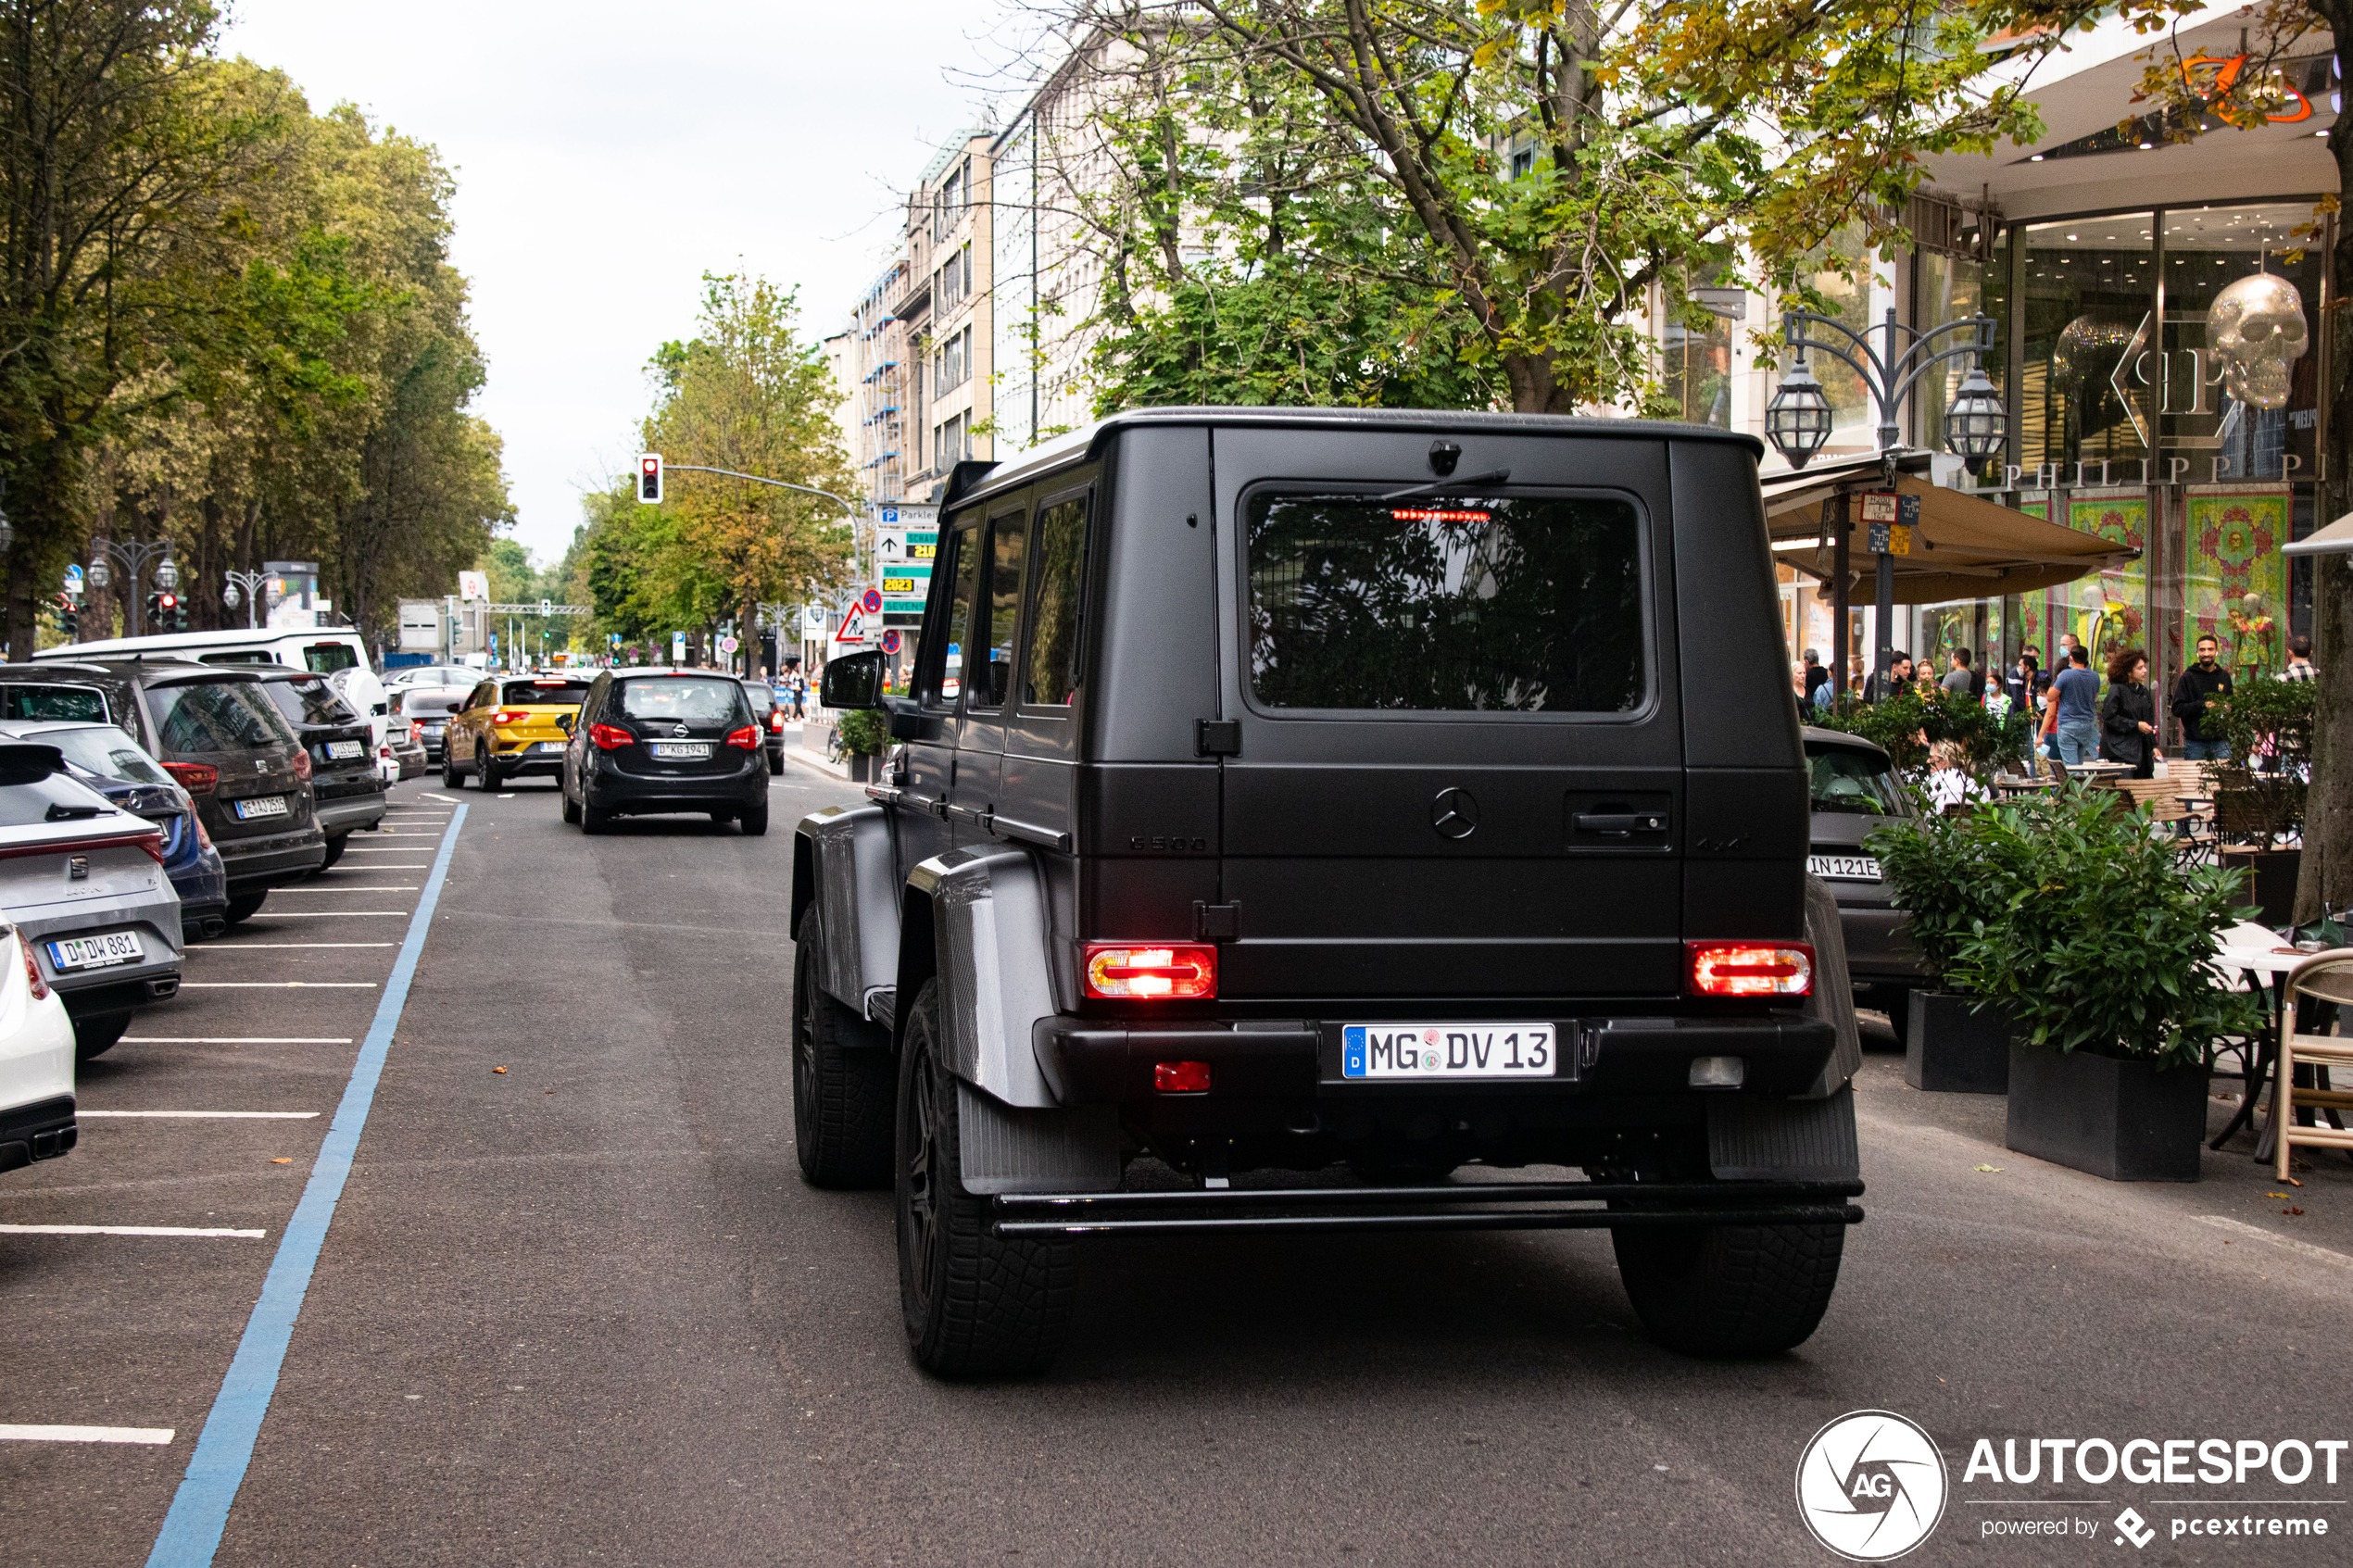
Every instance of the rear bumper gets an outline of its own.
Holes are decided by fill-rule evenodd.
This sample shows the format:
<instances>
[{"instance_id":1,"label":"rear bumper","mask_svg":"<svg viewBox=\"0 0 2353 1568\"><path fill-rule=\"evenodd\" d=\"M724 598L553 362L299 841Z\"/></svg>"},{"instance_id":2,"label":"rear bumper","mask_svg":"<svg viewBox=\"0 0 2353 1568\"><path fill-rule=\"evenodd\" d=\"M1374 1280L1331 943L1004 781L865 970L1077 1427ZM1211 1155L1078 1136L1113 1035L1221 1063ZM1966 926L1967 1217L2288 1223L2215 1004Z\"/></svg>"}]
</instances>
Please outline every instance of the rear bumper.
<instances>
[{"instance_id":1,"label":"rear bumper","mask_svg":"<svg viewBox=\"0 0 2353 1568\"><path fill-rule=\"evenodd\" d=\"M596 809L628 814L720 809L740 810L767 801L768 777L763 754L746 752L733 771L698 775L646 775L624 772L610 767L598 769L585 780L583 790L584 803Z\"/></svg>"},{"instance_id":2,"label":"rear bumper","mask_svg":"<svg viewBox=\"0 0 2353 1568\"><path fill-rule=\"evenodd\" d=\"M331 800L321 800L316 807L317 822L325 837L338 837L356 830L373 827L385 815L386 800L381 787L365 793Z\"/></svg>"},{"instance_id":3,"label":"rear bumper","mask_svg":"<svg viewBox=\"0 0 2353 1568\"><path fill-rule=\"evenodd\" d=\"M73 1098L67 1095L0 1110L0 1173L17 1169L39 1160L54 1158L72 1149L79 1137Z\"/></svg>"},{"instance_id":4,"label":"rear bumper","mask_svg":"<svg viewBox=\"0 0 2353 1568\"><path fill-rule=\"evenodd\" d=\"M325 855L325 834L315 823L299 833L245 840L215 841L222 855L229 896L234 897L297 881L321 867Z\"/></svg>"},{"instance_id":5,"label":"rear bumper","mask_svg":"<svg viewBox=\"0 0 2353 1568\"><path fill-rule=\"evenodd\" d=\"M132 974L115 969L51 983L75 1020L110 1016L175 997L181 982L181 968L176 959L170 964L141 966Z\"/></svg>"},{"instance_id":6,"label":"rear bumper","mask_svg":"<svg viewBox=\"0 0 2353 1568\"><path fill-rule=\"evenodd\" d=\"M1040 1067L1065 1104L1243 1100L1380 1099L1401 1097L1700 1097L1732 1092L1788 1098L1814 1085L1835 1045L1830 1024L1793 1012L1738 1019L1612 1015L1557 1019L1562 1060L1552 1078L1348 1081L1340 1078L1337 1026L1315 1022L1113 1022L1057 1016L1037 1023L1032 1045ZM1155 1094L1154 1064L1173 1060L1207 1062L1213 1087L1207 1095L1177 1097ZM1738 1057L1745 1065L1739 1091L1690 1088L1692 1062L1701 1057Z\"/></svg>"},{"instance_id":7,"label":"rear bumper","mask_svg":"<svg viewBox=\"0 0 2353 1568\"><path fill-rule=\"evenodd\" d=\"M1867 984L1922 984L1928 977L1916 949L1904 931L1906 912L1882 905L1841 905L1840 922L1845 943L1848 966L1853 981Z\"/></svg>"}]
</instances>

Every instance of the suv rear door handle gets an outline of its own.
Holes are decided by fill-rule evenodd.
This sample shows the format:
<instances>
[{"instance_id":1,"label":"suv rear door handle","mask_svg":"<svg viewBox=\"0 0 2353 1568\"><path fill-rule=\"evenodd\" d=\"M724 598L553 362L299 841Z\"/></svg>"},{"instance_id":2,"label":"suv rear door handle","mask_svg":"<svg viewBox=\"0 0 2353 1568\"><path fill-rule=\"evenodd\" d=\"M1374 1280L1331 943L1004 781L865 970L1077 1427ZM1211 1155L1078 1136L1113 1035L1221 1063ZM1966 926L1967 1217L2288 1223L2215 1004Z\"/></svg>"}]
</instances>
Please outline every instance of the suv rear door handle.
<instances>
[{"instance_id":1,"label":"suv rear door handle","mask_svg":"<svg viewBox=\"0 0 2353 1568\"><path fill-rule=\"evenodd\" d=\"M1663 834L1667 831L1667 814L1656 812L1634 812L1630 813L1575 813L1570 820L1574 831L1625 836L1634 834Z\"/></svg>"}]
</instances>

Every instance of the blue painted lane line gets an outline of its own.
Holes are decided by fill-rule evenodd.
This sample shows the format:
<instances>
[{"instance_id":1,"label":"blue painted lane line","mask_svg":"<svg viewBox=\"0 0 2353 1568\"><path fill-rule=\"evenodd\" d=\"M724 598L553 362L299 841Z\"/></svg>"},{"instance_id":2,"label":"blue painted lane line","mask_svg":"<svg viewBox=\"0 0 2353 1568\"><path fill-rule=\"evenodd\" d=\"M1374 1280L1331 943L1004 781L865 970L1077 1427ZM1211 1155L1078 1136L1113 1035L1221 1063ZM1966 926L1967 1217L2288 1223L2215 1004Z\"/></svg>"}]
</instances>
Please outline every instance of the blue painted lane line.
<instances>
[{"instance_id":1,"label":"blue painted lane line","mask_svg":"<svg viewBox=\"0 0 2353 1568\"><path fill-rule=\"evenodd\" d=\"M208 1568L214 1559L269 1408L298 1313L356 1152L468 810L462 804L453 813L371 1024L293 1217L286 1227L234 1357L204 1425L192 1459L147 1561L147 1568Z\"/></svg>"}]
</instances>

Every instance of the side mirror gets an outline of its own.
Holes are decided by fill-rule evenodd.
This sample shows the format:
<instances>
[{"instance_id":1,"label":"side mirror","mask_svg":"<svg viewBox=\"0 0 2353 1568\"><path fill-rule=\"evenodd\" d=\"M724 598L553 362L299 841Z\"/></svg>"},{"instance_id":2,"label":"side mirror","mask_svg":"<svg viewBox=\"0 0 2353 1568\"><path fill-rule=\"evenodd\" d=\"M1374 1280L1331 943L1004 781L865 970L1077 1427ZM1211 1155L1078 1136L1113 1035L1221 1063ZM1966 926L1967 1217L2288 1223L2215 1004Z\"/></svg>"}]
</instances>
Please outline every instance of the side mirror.
<instances>
[{"instance_id":1,"label":"side mirror","mask_svg":"<svg viewBox=\"0 0 2353 1568\"><path fill-rule=\"evenodd\" d=\"M454 715L463 711L463 703L454 702L447 705L446 711Z\"/></svg>"},{"instance_id":2,"label":"side mirror","mask_svg":"<svg viewBox=\"0 0 2353 1568\"><path fill-rule=\"evenodd\" d=\"M879 648L837 657L825 663L821 681L821 701L828 708L843 709L870 709L881 708L887 657Z\"/></svg>"},{"instance_id":3,"label":"side mirror","mask_svg":"<svg viewBox=\"0 0 2353 1568\"><path fill-rule=\"evenodd\" d=\"M559 727L568 735L572 734L576 721L576 715L568 713L559 715L555 721Z\"/></svg>"}]
</instances>

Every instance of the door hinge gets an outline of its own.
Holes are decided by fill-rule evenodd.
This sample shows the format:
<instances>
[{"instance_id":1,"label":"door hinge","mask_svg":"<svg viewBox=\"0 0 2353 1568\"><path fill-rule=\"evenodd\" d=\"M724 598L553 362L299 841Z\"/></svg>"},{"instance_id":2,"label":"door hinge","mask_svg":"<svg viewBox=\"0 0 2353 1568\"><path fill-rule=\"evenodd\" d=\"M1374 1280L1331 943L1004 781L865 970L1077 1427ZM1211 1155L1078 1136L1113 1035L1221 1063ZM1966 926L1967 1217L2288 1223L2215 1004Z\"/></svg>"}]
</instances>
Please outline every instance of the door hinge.
<instances>
[{"instance_id":1,"label":"door hinge","mask_svg":"<svg viewBox=\"0 0 2353 1568\"><path fill-rule=\"evenodd\" d=\"M1197 721L1196 744L1197 756L1238 756L1241 749L1240 725L1238 720L1215 720L1202 719Z\"/></svg>"},{"instance_id":2,"label":"door hinge","mask_svg":"<svg viewBox=\"0 0 2353 1568\"><path fill-rule=\"evenodd\" d=\"M1192 906L1194 914L1195 940L1234 939L1239 936L1239 902L1213 905L1197 899Z\"/></svg>"}]
</instances>

